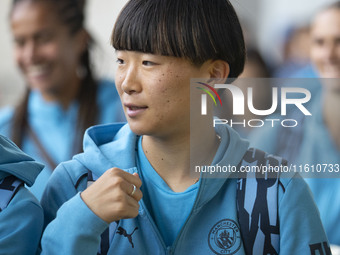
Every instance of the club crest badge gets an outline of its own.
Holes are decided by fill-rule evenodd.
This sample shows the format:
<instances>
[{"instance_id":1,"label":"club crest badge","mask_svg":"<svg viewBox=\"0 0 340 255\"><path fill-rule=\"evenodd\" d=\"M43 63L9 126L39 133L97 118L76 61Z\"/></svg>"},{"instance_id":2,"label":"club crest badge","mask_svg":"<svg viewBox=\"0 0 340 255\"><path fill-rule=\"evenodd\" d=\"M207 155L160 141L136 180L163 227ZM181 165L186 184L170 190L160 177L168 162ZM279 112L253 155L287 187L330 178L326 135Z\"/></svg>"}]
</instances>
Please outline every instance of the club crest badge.
<instances>
[{"instance_id":1,"label":"club crest badge","mask_svg":"<svg viewBox=\"0 0 340 255\"><path fill-rule=\"evenodd\" d=\"M208 238L208 243L210 248L214 253L219 255L226 254L234 254L240 249L241 245L241 236L239 228L236 222L232 220L228 219L223 219L216 223L212 228L209 233Z\"/></svg>"}]
</instances>

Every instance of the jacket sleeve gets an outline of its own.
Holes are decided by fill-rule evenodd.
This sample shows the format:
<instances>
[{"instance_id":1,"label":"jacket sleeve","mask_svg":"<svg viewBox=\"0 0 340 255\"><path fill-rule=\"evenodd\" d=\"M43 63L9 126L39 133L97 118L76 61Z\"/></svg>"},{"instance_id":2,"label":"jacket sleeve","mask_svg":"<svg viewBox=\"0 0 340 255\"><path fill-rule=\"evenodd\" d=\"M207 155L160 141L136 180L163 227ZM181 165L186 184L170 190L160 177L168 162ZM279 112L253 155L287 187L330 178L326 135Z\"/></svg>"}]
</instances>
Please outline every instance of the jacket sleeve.
<instances>
[{"instance_id":1,"label":"jacket sleeve","mask_svg":"<svg viewBox=\"0 0 340 255\"><path fill-rule=\"evenodd\" d=\"M74 183L68 173L61 164L54 172L49 181L45 190L41 203L43 207L45 215L45 225L47 225L44 231L41 243L42 254L54 255L55 254L69 254L96 255L100 244L100 236L109 225L93 213L82 200L78 191L74 188Z\"/></svg>"},{"instance_id":2,"label":"jacket sleeve","mask_svg":"<svg viewBox=\"0 0 340 255\"><path fill-rule=\"evenodd\" d=\"M43 227L43 210L38 202L26 188L22 187L9 204L0 214L0 254L12 254L29 255L36 254L41 236Z\"/></svg>"},{"instance_id":3,"label":"jacket sleeve","mask_svg":"<svg viewBox=\"0 0 340 255\"><path fill-rule=\"evenodd\" d=\"M280 229L280 254L321 254L330 255L329 244L323 226L321 222L320 215L308 186L302 178L298 176L294 176L294 178L288 179L281 179L283 184L279 192L279 207Z\"/></svg>"}]
</instances>

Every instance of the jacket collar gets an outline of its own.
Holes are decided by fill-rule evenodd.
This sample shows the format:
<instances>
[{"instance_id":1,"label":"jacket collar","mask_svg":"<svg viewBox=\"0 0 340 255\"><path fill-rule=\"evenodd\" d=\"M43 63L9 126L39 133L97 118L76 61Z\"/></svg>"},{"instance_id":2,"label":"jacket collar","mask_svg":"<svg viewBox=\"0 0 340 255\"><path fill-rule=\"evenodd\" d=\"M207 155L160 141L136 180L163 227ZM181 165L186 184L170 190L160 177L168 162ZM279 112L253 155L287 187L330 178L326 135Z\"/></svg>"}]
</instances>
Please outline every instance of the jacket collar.
<instances>
[{"instance_id":1,"label":"jacket collar","mask_svg":"<svg viewBox=\"0 0 340 255\"><path fill-rule=\"evenodd\" d=\"M79 161L89 169L97 176L101 176L105 171L113 167L117 167L125 170L131 173L137 171L136 156L138 136L133 133L127 124L110 124L92 127L86 131L84 142L84 153L75 156L75 159ZM220 126L215 129L217 133L221 138L221 142L212 165L229 166L237 166L241 161L249 146L248 142L240 138L236 131L228 126ZM202 172L200 184L195 206L197 208L202 206L215 196L216 194L230 177L230 173L224 173L221 175L211 175Z\"/></svg>"}]
</instances>

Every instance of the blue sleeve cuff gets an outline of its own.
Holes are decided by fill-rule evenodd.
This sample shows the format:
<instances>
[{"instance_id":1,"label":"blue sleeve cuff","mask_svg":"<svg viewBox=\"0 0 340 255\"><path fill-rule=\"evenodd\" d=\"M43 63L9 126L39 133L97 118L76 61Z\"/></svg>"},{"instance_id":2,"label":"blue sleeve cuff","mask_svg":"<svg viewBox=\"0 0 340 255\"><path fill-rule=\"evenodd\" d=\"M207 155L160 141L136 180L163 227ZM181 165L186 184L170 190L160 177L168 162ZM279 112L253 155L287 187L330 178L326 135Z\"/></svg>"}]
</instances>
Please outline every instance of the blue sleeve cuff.
<instances>
[{"instance_id":1,"label":"blue sleeve cuff","mask_svg":"<svg viewBox=\"0 0 340 255\"><path fill-rule=\"evenodd\" d=\"M82 199L79 192L78 194L68 201L61 207L60 212L57 213L57 218L62 212L66 218L67 216L68 222L72 222L72 225L76 228L78 232L84 233L88 232L94 235L101 235L104 231L109 225L109 224L96 215L85 203Z\"/></svg>"},{"instance_id":2,"label":"blue sleeve cuff","mask_svg":"<svg viewBox=\"0 0 340 255\"><path fill-rule=\"evenodd\" d=\"M46 228L41 241L42 250L42 254L54 255L65 254L80 254L85 255L96 254L97 251L100 245L101 235L109 225L109 224L104 221L91 211L81 198L78 192L73 198L63 204L57 212L57 216Z\"/></svg>"}]
</instances>

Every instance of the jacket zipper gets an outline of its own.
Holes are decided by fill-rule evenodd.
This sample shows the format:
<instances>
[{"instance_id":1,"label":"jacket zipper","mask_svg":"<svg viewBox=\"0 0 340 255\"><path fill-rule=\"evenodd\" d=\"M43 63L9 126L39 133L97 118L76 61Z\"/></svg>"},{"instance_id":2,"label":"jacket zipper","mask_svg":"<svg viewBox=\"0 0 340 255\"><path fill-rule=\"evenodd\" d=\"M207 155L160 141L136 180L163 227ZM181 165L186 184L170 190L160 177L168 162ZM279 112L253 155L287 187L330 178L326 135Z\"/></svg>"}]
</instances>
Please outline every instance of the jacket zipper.
<instances>
[{"instance_id":1,"label":"jacket zipper","mask_svg":"<svg viewBox=\"0 0 340 255\"><path fill-rule=\"evenodd\" d=\"M159 241L160 242L162 246L164 251L167 251L164 253L169 254L167 250L169 250L168 249L165 244L163 239L158 229L146 207L143 200L140 200L140 203L143 209L144 209L144 214L145 212L146 216L151 224L153 229L157 236Z\"/></svg>"},{"instance_id":2,"label":"jacket zipper","mask_svg":"<svg viewBox=\"0 0 340 255\"><path fill-rule=\"evenodd\" d=\"M190 221L196 207L200 196L201 191L201 187L204 180L205 179L201 178L200 181L196 197L194 204L191 211L184 224L179 233L172 246L167 249L167 254L169 255L173 254L173 253L176 249L177 244L180 239L182 234L184 230L188 224L189 220Z\"/></svg>"},{"instance_id":3,"label":"jacket zipper","mask_svg":"<svg viewBox=\"0 0 340 255\"><path fill-rule=\"evenodd\" d=\"M145 212L146 216L151 224L153 229L157 236L159 241L160 242L162 247L166 254L168 254L167 249L167 248L161 235L158 229L146 207L144 203L143 199L141 199L140 202L141 207L144 209L144 214ZM137 158L137 154L136 152L136 157L135 161L136 163L136 167L134 168L134 172L138 173L141 177L142 175L142 173L140 173L140 169L139 162ZM138 145L139 144L135 145L138 146ZM137 140L138 142L138 139Z\"/></svg>"}]
</instances>

